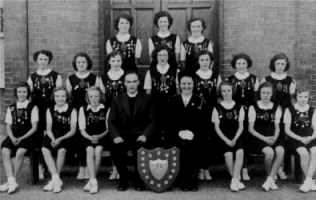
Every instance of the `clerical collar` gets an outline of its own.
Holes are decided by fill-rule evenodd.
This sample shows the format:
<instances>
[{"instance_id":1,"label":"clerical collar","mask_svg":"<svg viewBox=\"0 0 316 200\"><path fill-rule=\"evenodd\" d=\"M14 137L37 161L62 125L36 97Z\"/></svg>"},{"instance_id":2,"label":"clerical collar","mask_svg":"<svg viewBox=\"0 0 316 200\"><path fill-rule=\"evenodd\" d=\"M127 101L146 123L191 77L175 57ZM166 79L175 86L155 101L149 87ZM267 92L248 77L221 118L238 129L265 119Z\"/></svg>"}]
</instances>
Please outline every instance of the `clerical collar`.
<instances>
[{"instance_id":1,"label":"clerical collar","mask_svg":"<svg viewBox=\"0 0 316 200\"><path fill-rule=\"evenodd\" d=\"M128 97L133 98L137 96L138 92L136 92L133 94L132 94L128 92L127 93Z\"/></svg>"}]
</instances>

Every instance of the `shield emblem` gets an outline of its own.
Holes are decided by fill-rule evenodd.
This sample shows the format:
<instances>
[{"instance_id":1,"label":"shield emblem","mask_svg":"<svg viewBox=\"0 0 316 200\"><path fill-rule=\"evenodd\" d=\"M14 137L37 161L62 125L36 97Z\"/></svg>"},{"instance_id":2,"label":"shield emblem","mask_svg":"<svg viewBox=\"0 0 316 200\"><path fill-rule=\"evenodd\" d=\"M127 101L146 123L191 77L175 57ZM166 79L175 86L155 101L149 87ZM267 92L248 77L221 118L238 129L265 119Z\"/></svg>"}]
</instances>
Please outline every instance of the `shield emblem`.
<instances>
[{"instance_id":1,"label":"shield emblem","mask_svg":"<svg viewBox=\"0 0 316 200\"><path fill-rule=\"evenodd\" d=\"M140 176L146 185L152 190L159 193L164 191L168 189L172 184L175 180L178 174L179 170L179 163L180 165L179 158L180 152L178 148L174 147L170 149L166 149L158 148L153 150L149 150L142 148L138 150L138 169Z\"/></svg>"}]
</instances>

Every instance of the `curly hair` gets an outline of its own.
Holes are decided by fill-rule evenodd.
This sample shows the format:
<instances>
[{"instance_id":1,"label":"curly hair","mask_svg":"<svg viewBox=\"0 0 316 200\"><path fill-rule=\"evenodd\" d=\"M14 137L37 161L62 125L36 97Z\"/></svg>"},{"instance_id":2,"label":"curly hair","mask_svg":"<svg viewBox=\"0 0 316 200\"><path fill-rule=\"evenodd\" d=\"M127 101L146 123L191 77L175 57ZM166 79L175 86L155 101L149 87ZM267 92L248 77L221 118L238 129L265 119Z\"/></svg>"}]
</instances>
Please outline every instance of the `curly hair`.
<instances>
[{"instance_id":1,"label":"curly hair","mask_svg":"<svg viewBox=\"0 0 316 200\"><path fill-rule=\"evenodd\" d=\"M125 14L122 14L115 19L114 22L114 26L117 31L119 31L118 26L120 19L125 19L130 23L130 27L129 31L130 30L133 24L133 17L128 14L124 13Z\"/></svg>"},{"instance_id":2,"label":"curly hair","mask_svg":"<svg viewBox=\"0 0 316 200\"><path fill-rule=\"evenodd\" d=\"M50 64L53 58L53 55L51 51L45 50L39 50L41 51L37 51L33 54L33 58L34 62L37 62L38 57L41 53L42 54L48 57L49 59L48 65L49 64Z\"/></svg>"},{"instance_id":3,"label":"curly hair","mask_svg":"<svg viewBox=\"0 0 316 200\"><path fill-rule=\"evenodd\" d=\"M87 63L87 70L91 70L93 65L93 63L91 59L86 53L82 52L78 53L74 56L73 62L72 60L72 65L75 71L79 70L78 69L76 65L76 59L79 57L84 57L86 59Z\"/></svg>"},{"instance_id":4,"label":"curly hair","mask_svg":"<svg viewBox=\"0 0 316 200\"><path fill-rule=\"evenodd\" d=\"M192 18L191 19L187 21L187 29L191 34L191 24L196 21L200 21L202 25L202 34L203 32L206 28L206 24L204 19L202 18L194 17Z\"/></svg>"},{"instance_id":5,"label":"curly hair","mask_svg":"<svg viewBox=\"0 0 316 200\"><path fill-rule=\"evenodd\" d=\"M70 99L70 96L67 89L65 89L67 88L63 86L59 86L55 88L54 88L50 98L51 102L55 103L53 104L57 103L55 101L55 94L56 92L61 90L66 92L66 101L67 103Z\"/></svg>"},{"instance_id":6,"label":"curly hair","mask_svg":"<svg viewBox=\"0 0 316 200\"><path fill-rule=\"evenodd\" d=\"M247 69L251 67L252 67L252 60L249 55L248 55L244 53L239 53L234 55L233 54L233 58L231 62L231 66L236 69L236 62L240 59L244 59L247 63Z\"/></svg>"},{"instance_id":7,"label":"curly hair","mask_svg":"<svg viewBox=\"0 0 316 200\"><path fill-rule=\"evenodd\" d=\"M168 19L169 24L168 29L170 29L170 28L173 23L173 19L169 13L165 11L161 11L155 14L153 22L156 27L159 28L158 23L159 19L163 17L167 17Z\"/></svg>"},{"instance_id":8,"label":"curly hair","mask_svg":"<svg viewBox=\"0 0 316 200\"><path fill-rule=\"evenodd\" d=\"M279 53L275 55L271 58L269 68L271 71L275 72L275 62L278 60L284 60L286 61L286 65L284 71L288 71L290 67L290 65L289 58L283 53Z\"/></svg>"},{"instance_id":9,"label":"curly hair","mask_svg":"<svg viewBox=\"0 0 316 200\"><path fill-rule=\"evenodd\" d=\"M222 99L223 99L222 92L222 86L231 86L232 88L232 98L235 96L237 89L234 84L229 81L225 80L223 81L219 84L219 86L217 92L217 96L221 98Z\"/></svg>"},{"instance_id":10,"label":"curly hair","mask_svg":"<svg viewBox=\"0 0 316 200\"><path fill-rule=\"evenodd\" d=\"M23 87L27 88L27 94L28 92L27 97L28 99L31 95L31 92L29 84L26 82L20 82L16 84L14 89L13 92L14 96L17 98L18 98L17 95L17 89L21 87Z\"/></svg>"},{"instance_id":11,"label":"curly hair","mask_svg":"<svg viewBox=\"0 0 316 200\"><path fill-rule=\"evenodd\" d=\"M271 82L267 81L265 82L264 82L260 84L257 92L256 97L257 100L261 100L261 92L262 88L270 88L272 89L272 93L273 93L271 98L270 101L274 101L275 99L276 91L274 86Z\"/></svg>"}]
</instances>

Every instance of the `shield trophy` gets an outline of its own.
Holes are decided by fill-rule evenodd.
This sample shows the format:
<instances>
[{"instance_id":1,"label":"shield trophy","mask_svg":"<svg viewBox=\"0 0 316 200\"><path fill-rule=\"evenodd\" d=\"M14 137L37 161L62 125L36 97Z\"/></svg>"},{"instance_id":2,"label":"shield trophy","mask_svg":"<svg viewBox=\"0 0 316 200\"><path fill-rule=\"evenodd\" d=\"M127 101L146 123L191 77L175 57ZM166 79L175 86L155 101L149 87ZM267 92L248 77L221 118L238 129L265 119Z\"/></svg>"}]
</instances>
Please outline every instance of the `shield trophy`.
<instances>
[{"instance_id":1,"label":"shield trophy","mask_svg":"<svg viewBox=\"0 0 316 200\"><path fill-rule=\"evenodd\" d=\"M162 192L168 189L172 184L175 180L179 172L180 163L179 160L180 156L180 152L178 148L174 147L170 149L166 149L158 148L153 150L149 150L144 148L138 149L138 169L140 176L146 185L152 190L158 193Z\"/></svg>"}]
</instances>

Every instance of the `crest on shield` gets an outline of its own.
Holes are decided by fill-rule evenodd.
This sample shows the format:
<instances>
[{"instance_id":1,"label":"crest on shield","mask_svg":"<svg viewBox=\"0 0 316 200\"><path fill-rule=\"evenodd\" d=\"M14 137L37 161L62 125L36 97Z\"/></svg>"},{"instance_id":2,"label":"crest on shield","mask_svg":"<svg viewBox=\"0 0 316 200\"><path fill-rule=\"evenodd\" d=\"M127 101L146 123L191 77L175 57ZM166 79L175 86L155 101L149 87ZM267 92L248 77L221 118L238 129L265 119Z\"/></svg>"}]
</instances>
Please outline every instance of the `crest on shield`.
<instances>
[{"instance_id":1,"label":"crest on shield","mask_svg":"<svg viewBox=\"0 0 316 200\"><path fill-rule=\"evenodd\" d=\"M178 148L174 147L170 149L166 149L158 148L153 150L149 150L144 148L138 149L138 169L140 176L146 185L151 189L156 192L162 192L168 189L172 184L175 180L178 174L180 168L180 162L179 160L180 156L180 152Z\"/></svg>"}]
</instances>

